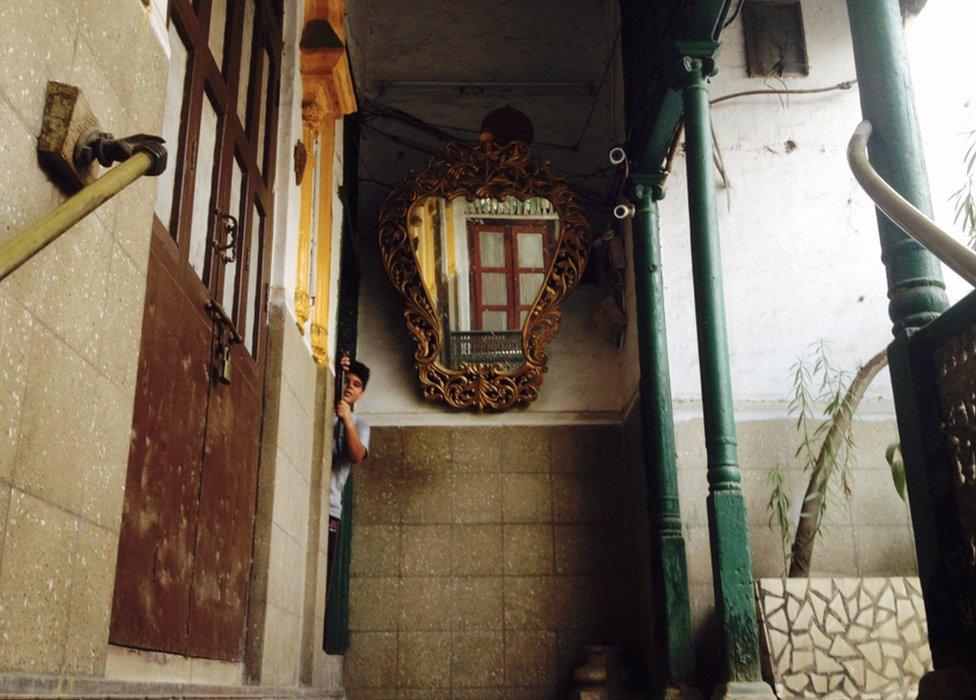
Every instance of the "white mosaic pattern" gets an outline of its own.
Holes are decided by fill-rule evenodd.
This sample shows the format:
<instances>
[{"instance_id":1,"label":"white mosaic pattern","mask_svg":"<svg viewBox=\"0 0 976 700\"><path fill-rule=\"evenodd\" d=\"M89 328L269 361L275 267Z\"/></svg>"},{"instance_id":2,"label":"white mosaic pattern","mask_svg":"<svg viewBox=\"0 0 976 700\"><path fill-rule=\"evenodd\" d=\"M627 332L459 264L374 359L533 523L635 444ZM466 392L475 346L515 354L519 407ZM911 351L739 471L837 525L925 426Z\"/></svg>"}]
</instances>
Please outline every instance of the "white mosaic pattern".
<instances>
[{"instance_id":1,"label":"white mosaic pattern","mask_svg":"<svg viewBox=\"0 0 976 700\"><path fill-rule=\"evenodd\" d=\"M881 699L915 697L920 677L932 668L925 614L918 578L850 578L780 579L757 580L757 598L761 614L766 660L779 698L799 698L818 697Z\"/></svg>"}]
</instances>

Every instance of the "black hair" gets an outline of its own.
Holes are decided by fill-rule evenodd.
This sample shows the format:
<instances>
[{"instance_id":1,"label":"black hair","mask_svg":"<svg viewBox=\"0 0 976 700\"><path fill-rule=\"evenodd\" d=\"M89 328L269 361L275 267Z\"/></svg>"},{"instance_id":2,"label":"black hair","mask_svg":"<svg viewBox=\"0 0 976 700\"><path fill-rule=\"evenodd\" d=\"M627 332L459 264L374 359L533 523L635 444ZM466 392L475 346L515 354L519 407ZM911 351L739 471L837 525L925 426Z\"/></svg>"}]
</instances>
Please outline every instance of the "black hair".
<instances>
[{"instance_id":1,"label":"black hair","mask_svg":"<svg viewBox=\"0 0 976 700\"><path fill-rule=\"evenodd\" d=\"M369 381L370 371L367 365L357 360L351 360L347 372L355 375L361 379L363 386L364 391Z\"/></svg>"}]
</instances>

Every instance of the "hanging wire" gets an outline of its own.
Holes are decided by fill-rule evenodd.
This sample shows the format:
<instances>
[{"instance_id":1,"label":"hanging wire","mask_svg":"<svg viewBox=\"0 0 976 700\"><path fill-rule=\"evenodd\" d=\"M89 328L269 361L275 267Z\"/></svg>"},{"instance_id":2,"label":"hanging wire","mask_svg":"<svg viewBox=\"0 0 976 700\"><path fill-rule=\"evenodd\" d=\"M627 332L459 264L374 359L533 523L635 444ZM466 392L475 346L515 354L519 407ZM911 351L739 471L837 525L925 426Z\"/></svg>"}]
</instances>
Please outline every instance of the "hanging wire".
<instances>
[{"instance_id":1,"label":"hanging wire","mask_svg":"<svg viewBox=\"0 0 976 700\"><path fill-rule=\"evenodd\" d=\"M608 56L602 76L590 106L589 112L581 132L573 149L578 151L588 128L591 120L598 100L612 64L617 45L620 39L623 24L621 23L618 27L613 41L610 48Z\"/></svg>"}]
</instances>

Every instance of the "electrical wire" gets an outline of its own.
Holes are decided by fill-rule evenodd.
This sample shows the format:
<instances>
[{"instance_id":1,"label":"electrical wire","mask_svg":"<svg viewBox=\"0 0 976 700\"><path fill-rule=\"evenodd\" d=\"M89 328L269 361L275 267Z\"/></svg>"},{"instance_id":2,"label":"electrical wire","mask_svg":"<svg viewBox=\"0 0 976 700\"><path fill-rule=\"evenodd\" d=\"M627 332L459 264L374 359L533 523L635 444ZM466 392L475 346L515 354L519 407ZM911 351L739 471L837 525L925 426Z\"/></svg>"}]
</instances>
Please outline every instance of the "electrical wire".
<instances>
[{"instance_id":1,"label":"electrical wire","mask_svg":"<svg viewBox=\"0 0 976 700\"><path fill-rule=\"evenodd\" d=\"M745 0L740 0L735 10L723 24L723 30L732 24L736 20L742 9L745 3Z\"/></svg>"},{"instance_id":2,"label":"electrical wire","mask_svg":"<svg viewBox=\"0 0 976 700\"><path fill-rule=\"evenodd\" d=\"M756 89L732 93L710 100L710 105L715 105L725 101L740 97L758 95L778 95L783 94L787 95L798 94L816 94L829 92L837 90L847 90L853 87L858 81L855 79L842 82L832 86L816 88L799 89L781 88Z\"/></svg>"},{"instance_id":3,"label":"electrical wire","mask_svg":"<svg viewBox=\"0 0 976 700\"><path fill-rule=\"evenodd\" d=\"M601 79L591 103L590 109L582 130L575 144L574 150L579 150L593 115L598 100L612 64L617 45L620 39L623 24L621 23L618 27L613 41L611 45L609 53Z\"/></svg>"}]
</instances>

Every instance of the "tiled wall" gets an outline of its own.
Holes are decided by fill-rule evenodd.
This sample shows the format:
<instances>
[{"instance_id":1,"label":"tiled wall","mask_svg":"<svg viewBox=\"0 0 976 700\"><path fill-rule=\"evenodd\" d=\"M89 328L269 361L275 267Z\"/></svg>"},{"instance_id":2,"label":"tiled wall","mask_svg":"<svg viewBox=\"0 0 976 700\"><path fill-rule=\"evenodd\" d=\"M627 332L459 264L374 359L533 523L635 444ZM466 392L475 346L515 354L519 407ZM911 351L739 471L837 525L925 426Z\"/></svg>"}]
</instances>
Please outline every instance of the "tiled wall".
<instances>
[{"instance_id":1,"label":"tiled wall","mask_svg":"<svg viewBox=\"0 0 976 700\"><path fill-rule=\"evenodd\" d=\"M346 658L346 686L350 697L554 697L564 686L582 657L584 643L609 642L635 648L634 539L629 535L619 426L503 427L374 427L369 460L356 470L350 618L351 645Z\"/></svg>"},{"instance_id":2,"label":"tiled wall","mask_svg":"<svg viewBox=\"0 0 976 700\"><path fill-rule=\"evenodd\" d=\"M146 177L96 211L0 284L0 532L0 673L99 675L104 668L142 319L154 183ZM104 128L118 135L159 132L168 61L150 26L150 13L139 0L108 2L49 1L0 3L0 192L0 241L48 213L63 197L38 167L35 151L48 79L81 86Z\"/></svg>"},{"instance_id":3,"label":"tiled wall","mask_svg":"<svg viewBox=\"0 0 976 700\"><path fill-rule=\"evenodd\" d=\"M317 399L327 392L329 372L316 368L289 311L280 304L272 304L269 315L269 350L265 392L265 411L256 531L255 560L252 577L249 623L252 627L248 644L248 673L264 684L291 685L300 681L323 683L322 625L324 598L324 562L327 540L319 514L323 497L322 484L328 484L328 473L323 474L322 448L315 441L322 438L322 415L316 413Z\"/></svg>"}]
</instances>

